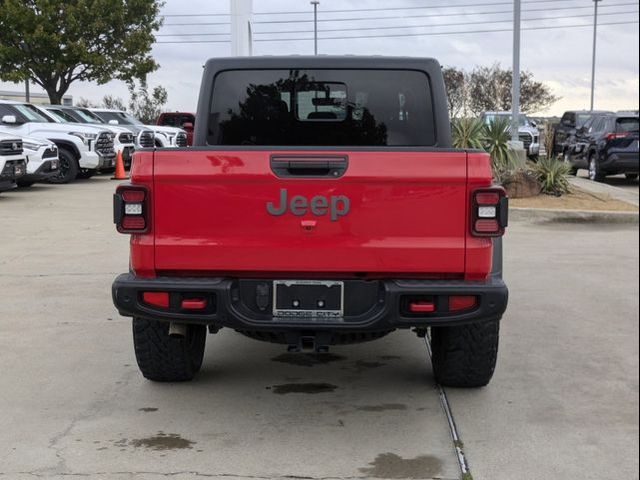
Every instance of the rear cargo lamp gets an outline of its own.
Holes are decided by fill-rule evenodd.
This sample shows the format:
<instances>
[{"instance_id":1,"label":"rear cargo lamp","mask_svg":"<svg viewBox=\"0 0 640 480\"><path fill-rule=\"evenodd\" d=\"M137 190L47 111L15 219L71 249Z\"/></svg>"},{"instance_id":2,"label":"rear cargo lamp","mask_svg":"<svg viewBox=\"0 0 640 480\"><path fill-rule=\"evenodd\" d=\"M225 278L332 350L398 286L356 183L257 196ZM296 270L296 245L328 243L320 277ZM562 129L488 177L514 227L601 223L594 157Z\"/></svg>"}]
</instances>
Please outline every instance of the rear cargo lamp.
<instances>
[{"instance_id":1,"label":"rear cargo lamp","mask_svg":"<svg viewBox=\"0 0 640 480\"><path fill-rule=\"evenodd\" d=\"M500 187L474 191L472 195L471 226L473 236L488 237L498 237L503 235L508 223L508 200L505 190Z\"/></svg>"},{"instance_id":2,"label":"rear cargo lamp","mask_svg":"<svg viewBox=\"0 0 640 480\"><path fill-rule=\"evenodd\" d=\"M145 186L137 186L125 184L118 187L114 196L114 222L119 233L143 233L147 231L149 224L149 195Z\"/></svg>"}]
</instances>

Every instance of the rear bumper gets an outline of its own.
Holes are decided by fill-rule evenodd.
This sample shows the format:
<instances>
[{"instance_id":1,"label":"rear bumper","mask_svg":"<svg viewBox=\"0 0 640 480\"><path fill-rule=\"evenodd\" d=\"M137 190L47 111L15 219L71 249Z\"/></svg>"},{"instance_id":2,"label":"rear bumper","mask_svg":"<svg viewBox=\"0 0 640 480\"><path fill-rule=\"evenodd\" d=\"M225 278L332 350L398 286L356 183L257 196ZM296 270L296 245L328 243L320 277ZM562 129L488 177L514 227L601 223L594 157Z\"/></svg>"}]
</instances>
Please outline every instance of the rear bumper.
<instances>
[{"instance_id":1,"label":"rear bumper","mask_svg":"<svg viewBox=\"0 0 640 480\"><path fill-rule=\"evenodd\" d=\"M639 173L640 159L638 152L615 152L613 153L609 153L605 161L601 162L601 168L608 172L617 173Z\"/></svg>"},{"instance_id":2,"label":"rear bumper","mask_svg":"<svg viewBox=\"0 0 640 480\"><path fill-rule=\"evenodd\" d=\"M270 280L241 280L230 278L178 278L174 277L140 278L128 272L117 277L112 286L113 302L121 315L155 320L228 327L238 330L282 332L295 330L367 332L383 331L401 328L457 325L500 319L505 311L508 303L508 290L502 279L496 277L484 282L413 280L345 280L345 311L348 305L358 303L360 310L355 314L333 319L274 317L270 314L270 307L261 313L257 311L251 295L245 295L255 283L271 284ZM407 297L432 297L437 309L433 313L411 314L402 311ZM472 295L478 297L475 308L461 312L448 312L448 297L453 295ZM171 300L169 308L161 308L142 302L142 292L169 292ZM181 300L196 295L207 300L207 308L200 311L180 309Z\"/></svg>"}]
</instances>

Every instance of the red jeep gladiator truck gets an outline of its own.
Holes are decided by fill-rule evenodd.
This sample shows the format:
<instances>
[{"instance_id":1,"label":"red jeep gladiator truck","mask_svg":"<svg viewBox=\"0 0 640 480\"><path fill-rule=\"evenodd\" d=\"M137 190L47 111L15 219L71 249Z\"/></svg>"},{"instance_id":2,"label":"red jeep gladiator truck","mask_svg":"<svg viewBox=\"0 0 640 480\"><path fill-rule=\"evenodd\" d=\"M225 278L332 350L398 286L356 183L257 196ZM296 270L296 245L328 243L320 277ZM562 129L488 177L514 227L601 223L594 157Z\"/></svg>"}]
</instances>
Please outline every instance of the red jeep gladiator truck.
<instances>
[{"instance_id":1,"label":"red jeep gladiator truck","mask_svg":"<svg viewBox=\"0 0 640 480\"><path fill-rule=\"evenodd\" d=\"M421 337L430 332L435 380L446 386L479 387L490 382L496 362L500 320L507 306L508 292L502 277L502 239L507 223L508 204L504 189L492 186L490 159L484 152L452 149L444 81L439 63L434 59L367 57L295 57L213 58L206 63L200 92L193 148L147 149L135 152L130 184L119 185L114 197L114 219L119 232L130 235L130 271L115 278L112 290L114 303L121 315L133 317L133 337L137 362L144 377L157 381L190 381L201 367L207 332L215 333L225 326L254 339L284 344L290 351L309 350L323 353L331 346L378 339L398 329L413 329Z\"/></svg>"}]
</instances>

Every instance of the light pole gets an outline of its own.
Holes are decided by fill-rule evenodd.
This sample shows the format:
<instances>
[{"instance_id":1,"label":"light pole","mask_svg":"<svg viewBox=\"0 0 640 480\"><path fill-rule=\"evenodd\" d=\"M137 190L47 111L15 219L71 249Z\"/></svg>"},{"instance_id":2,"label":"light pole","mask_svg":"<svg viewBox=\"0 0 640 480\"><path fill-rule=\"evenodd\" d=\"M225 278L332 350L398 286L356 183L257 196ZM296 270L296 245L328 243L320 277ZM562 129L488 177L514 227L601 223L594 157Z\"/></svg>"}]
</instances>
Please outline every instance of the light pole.
<instances>
[{"instance_id":1,"label":"light pole","mask_svg":"<svg viewBox=\"0 0 640 480\"><path fill-rule=\"evenodd\" d=\"M594 11L593 34L593 44L592 61L591 84L590 110L593 111L594 109L595 80L596 56L597 25L598 4L601 0L594 0Z\"/></svg>"},{"instance_id":2,"label":"light pole","mask_svg":"<svg viewBox=\"0 0 640 480\"><path fill-rule=\"evenodd\" d=\"M519 140L520 83L520 44L521 12L521 0L514 0L513 39L513 50L512 95L512 114L511 137L514 142Z\"/></svg>"},{"instance_id":3,"label":"light pole","mask_svg":"<svg viewBox=\"0 0 640 480\"><path fill-rule=\"evenodd\" d=\"M314 55L318 55L318 39L317 18L317 11L318 5L320 2L318 0L314 0L309 3L313 5L314 11Z\"/></svg>"}]
</instances>

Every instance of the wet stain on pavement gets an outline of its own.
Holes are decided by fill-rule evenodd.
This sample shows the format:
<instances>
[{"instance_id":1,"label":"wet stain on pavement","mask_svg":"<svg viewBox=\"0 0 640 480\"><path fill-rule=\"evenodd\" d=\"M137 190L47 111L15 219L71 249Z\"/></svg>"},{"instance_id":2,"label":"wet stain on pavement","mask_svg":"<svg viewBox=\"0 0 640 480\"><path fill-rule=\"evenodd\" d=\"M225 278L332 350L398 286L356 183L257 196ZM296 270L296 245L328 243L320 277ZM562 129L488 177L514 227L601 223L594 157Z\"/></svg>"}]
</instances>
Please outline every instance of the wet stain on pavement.
<instances>
[{"instance_id":1,"label":"wet stain on pavement","mask_svg":"<svg viewBox=\"0 0 640 480\"><path fill-rule=\"evenodd\" d=\"M175 433L165 433L159 432L157 435L149 437L137 439L134 439L128 442L125 440L120 442L138 448L142 447L147 449L159 451L170 450L191 449L196 442L186 439Z\"/></svg>"},{"instance_id":2,"label":"wet stain on pavement","mask_svg":"<svg viewBox=\"0 0 640 480\"><path fill-rule=\"evenodd\" d=\"M383 355L379 357L382 360L388 361L395 360L401 360L402 358L401 356L395 355Z\"/></svg>"},{"instance_id":3,"label":"wet stain on pavement","mask_svg":"<svg viewBox=\"0 0 640 480\"><path fill-rule=\"evenodd\" d=\"M390 403L390 404L373 405L359 406L355 406L356 410L367 412L371 412L396 411L402 411L407 410L407 405L403 404Z\"/></svg>"},{"instance_id":4,"label":"wet stain on pavement","mask_svg":"<svg viewBox=\"0 0 640 480\"><path fill-rule=\"evenodd\" d=\"M271 360L277 362L286 363L297 366L311 367L318 365L326 364L337 361L342 361L346 359L346 357L340 355L328 353L314 354L316 353L285 353L272 358Z\"/></svg>"},{"instance_id":5,"label":"wet stain on pavement","mask_svg":"<svg viewBox=\"0 0 640 480\"><path fill-rule=\"evenodd\" d=\"M142 412L154 412L158 411L158 408L152 407L145 407L137 409Z\"/></svg>"},{"instance_id":6,"label":"wet stain on pavement","mask_svg":"<svg viewBox=\"0 0 640 480\"><path fill-rule=\"evenodd\" d=\"M327 393L333 392L338 386L326 383L291 383L289 384L274 385L271 389L273 393L280 394L298 393L311 394Z\"/></svg>"},{"instance_id":7,"label":"wet stain on pavement","mask_svg":"<svg viewBox=\"0 0 640 480\"><path fill-rule=\"evenodd\" d=\"M364 474L369 478L402 479L420 479L436 477L441 474L442 466L442 460L434 456L427 455L419 456L415 458L405 459L393 453L386 453L378 455L374 461L370 463L371 467L359 468L360 472Z\"/></svg>"},{"instance_id":8,"label":"wet stain on pavement","mask_svg":"<svg viewBox=\"0 0 640 480\"><path fill-rule=\"evenodd\" d=\"M378 368L382 367L386 365L386 363L374 361L369 361L359 360L355 362L355 366L358 371L362 371L362 370Z\"/></svg>"}]
</instances>

